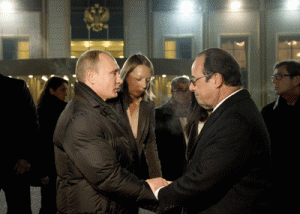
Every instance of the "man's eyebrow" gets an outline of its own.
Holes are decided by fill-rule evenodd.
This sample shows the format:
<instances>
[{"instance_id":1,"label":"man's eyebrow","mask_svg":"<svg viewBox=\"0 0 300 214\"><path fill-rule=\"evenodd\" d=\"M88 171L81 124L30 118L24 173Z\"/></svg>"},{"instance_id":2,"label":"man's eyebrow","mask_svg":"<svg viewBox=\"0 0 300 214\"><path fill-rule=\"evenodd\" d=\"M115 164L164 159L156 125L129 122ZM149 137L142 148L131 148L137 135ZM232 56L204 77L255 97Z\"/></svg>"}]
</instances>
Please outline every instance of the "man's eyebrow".
<instances>
[{"instance_id":1,"label":"man's eyebrow","mask_svg":"<svg viewBox=\"0 0 300 214\"><path fill-rule=\"evenodd\" d=\"M120 69L114 69L116 70L112 70L111 73L115 73L120 71Z\"/></svg>"}]
</instances>

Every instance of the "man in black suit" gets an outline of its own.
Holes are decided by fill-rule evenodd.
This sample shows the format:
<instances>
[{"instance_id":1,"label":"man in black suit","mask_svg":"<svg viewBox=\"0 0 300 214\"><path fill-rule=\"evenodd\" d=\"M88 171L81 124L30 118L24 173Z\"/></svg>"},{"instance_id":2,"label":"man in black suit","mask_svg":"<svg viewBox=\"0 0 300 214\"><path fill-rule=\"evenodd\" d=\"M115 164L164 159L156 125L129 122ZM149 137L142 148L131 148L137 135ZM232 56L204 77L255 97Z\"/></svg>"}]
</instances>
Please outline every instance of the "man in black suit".
<instances>
[{"instance_id":1,"label":"man in black suit","mask_svg":"<svg viewBox=\"0 0 300 214\"><path fill-rule=\"evenodd\" d=\"M1 127L0 154L1 169L0 184L0 190L3 189L5 194L8 208L8 213L18 213L31 214L30 189L28 171L32 168L34 154L33 149L36 142L38 129L38 124L36 108L31 95L26 84L23 80L19 80L7 77L0 74L1 105L0 106L2 129Z\"/></svg>"},{"instance_id":2,"label":"man in black suit","mask_svg":"<svg viewBox=\"0 0 300 214\"><path fill-rule=\"evenodd\" d=\"M163 187L157 183L158 179L148 182L159 200L161 213L163 213L175 207L183 206L185 213L219 213L270 213L270 149L270 141L264 121L260 113L247 90L242 89L239 65L233 57L224 50L213 48L204 51L198 55L192 67L192 77L190 87L190 91L194 92L199 105L207 109L213 108L213 112L208 118L201 132L193 145L188 145L188 164L186 173L170 185Z\"/></svg>"},{"instance_id":3,"label":"man in black suit","mask_svg":"<svg viewBox=\"0 0 300 214\"><path fill-rule=\"evenodd\" d=\"M186 162L186 155L187 135L185 131L186 121L188 113L191 103L191 94L189 90L189 79L185 77L181 76L172 80L171 85L171 92L172 96L170 100L155 110L155 132L157 148L162 169L162 173L165 179L172 181L177 179L183 175L185 170ZM173 170L175 166L176 170Z\"/></svg>"},{"instance_id":4,"label":"man in black suit","mask_svg":"<svg viewBox=\"0 0 300 214\"><path fill-rule=\"evenodd\" d=\"M299 142L299 134L300 108L300 62L293 60L289 60L285 61L282 61L275 64L272 79L275 91L278 96L276 100L266 105L261 112L269 132L272 146L272 152L274 151L275 156L273 159L276 163L275 165L277 170L284 169L285 173L281 173L275 177L280 181L280 185L276 185L276 190L281 193L277 199L282 203L277 203L272 207L278 210L284 210L285 213L293 213L298 208L297 199L294 194L291 194L291 190L299 188L298 174L296 168L298 167L299 157L299 153L298 149L291 149L295 142Z\"/></svg>"}]
</instances>

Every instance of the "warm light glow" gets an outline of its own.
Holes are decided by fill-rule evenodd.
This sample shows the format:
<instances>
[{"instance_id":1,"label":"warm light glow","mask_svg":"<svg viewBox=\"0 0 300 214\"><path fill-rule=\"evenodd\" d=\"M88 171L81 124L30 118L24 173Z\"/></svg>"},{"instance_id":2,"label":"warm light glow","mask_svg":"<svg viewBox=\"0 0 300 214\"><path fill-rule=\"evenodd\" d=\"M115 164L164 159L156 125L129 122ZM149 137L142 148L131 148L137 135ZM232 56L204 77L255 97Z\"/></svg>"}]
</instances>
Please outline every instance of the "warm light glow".
<instances>
[{"instance_id":1,"label":"warm light glow","mask_svg":"<svg viewBox=\"0 0 300 214\"><path fill-rule=\"evenodd\" d=\"M42 76L42 78L45 82L46 81L49 79L45 76Z\"/></svg>"},{"instance_id":2,"label":"warm light glow","mask_svg":"<svg viewBox=\"0 0 300 214\"><path fill-rule=\"evenodd\" d=\"M241 3L236 1L234 2L232 2L231 5L231 9L236 10L241 8Z\"/></svg>"},{"instance_id":3,"label":"warm light glow","mask_svg":"<svg viewBox=\"0 0 300 214\"><path fill-rule=\"evenodd\" d=\"M12 13L13 11L13 3L12 3L8 1L5 1L1 3L0 6L0 11L3 13Z\"/></svg>"},{"instance_id":4,"label":"warm light glow","mask_svg":"<svg viewBox=\"0 0 300 214\"><path fill-rule=\"evenodd\" d=\"M109 41L104 41L103 44L104 47L107 48L111 46L111 42Z\"/></svg>"},{"instance_id":5,"label":"warm light glow","mask_svg":"<svg viewBox=\"0 0 300 214\"><path fill-rule=\"evenodd\" d=\"M292 41L287 43L289 46L296 45L297 45L297 41L293 41L295 40Z\"/></svg>"},{"instance_id":6,"label":"warm light glow","mask_svg":"<svg viewBox=\"0 0 300 214\"><path fill-rule=\"evenodd\" d=\"M240 42L236 42L236 45L241 47L245 45L245 44L244 40L243 42L238 43Z\"/></svg>"},{"instance_id":7,"label":"warm light glow","mask_svg":"<svg viewBox=\"0 0 300 214\"><path fill-rule=\"evenodd\" d=\"M287 7L290 11L291 10L297 9L297 8L299 5L299 0L289 0L287 3Z\"/></svg>"},{"instance_id":8,"label":"warm light glow","mask_svg":"<svg viewBox=\"0 0 300 214\"><path fill-rule=\"evenodd\" d=\"M32 78L33 78L33 75L30 75L27 77Z\"/></svg>"},{"instance_id":9,"label":"warm light glow","mask_svg":"<svg viewBox=\"0 0 300 214\"><path fill-rule=\"evenodd\" d=\"M68 81L69 81L68 75L67 77L66 75L62 78L64 79Z\"/></svg>"},{"instance_id":10,"label":"warm light glow","mask_svg":"<svg viewBox=\"0 0 300 214\"><path fill-rule=\"evenodd\" d=\"M300 51L298 54L297 52L297 57L300 57Z\"/></svg>"},{"instance_id":11,"label":"warm light glow","mask_svg":"<svg viewBox=\"0 0 300 214\"><path fill-rule=\"evenodd\" d=\"M167 76L164 74L161 76L164 78Z\"/></svg>"},{"instance_id":12,"label":"warm light glow","mask_svg":"<svg viewBox=\"0 0 300 214\"><path fill-rule=\"evenodd\" d=\"M89 41L85 41L84 44L84 45L86 48L90 47L90 42Z\"/></svg>"}]
</instances>

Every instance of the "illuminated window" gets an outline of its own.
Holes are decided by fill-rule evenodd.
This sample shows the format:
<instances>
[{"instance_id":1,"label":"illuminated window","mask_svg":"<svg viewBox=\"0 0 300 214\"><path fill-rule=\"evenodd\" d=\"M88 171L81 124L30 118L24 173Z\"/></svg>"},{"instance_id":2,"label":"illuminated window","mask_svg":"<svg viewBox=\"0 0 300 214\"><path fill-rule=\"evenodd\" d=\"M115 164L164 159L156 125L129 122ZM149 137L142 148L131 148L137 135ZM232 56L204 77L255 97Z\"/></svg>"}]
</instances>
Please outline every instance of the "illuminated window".
<instances>
[{"instance_id":1,"label":"illuminated window","mask_svg":"<svg viewBox=\"0 0 300 214\"><path fill-rule=\"evenodd\" d=\"M29 49L29 38L3 37L5 38L2 38L2 51L3 60L7 60L24 59L28 59L30 58Z\"/></svg>"},{"instance_id":2,"label":"illuminated window","mask_svg":"<svg viewBox=\"0 0 300 214\"><path fill-rule=\"evenodd\" d=\"M172 59L192 59L192 37L183 37L175 38L169 37L171 38L165 38L165 58Z\"/></svg>"},{"instance_id":3,"label":"illuminated window","mask_svg":"<svg viewBox=\"0 0 300 214\"><path fill-rule=\"evenodd\" d=\"M233 55L238 62L240 66L242 77L242 83L245 88L249 87L248 86L248 37L227 36L222 36L221 39L221 48L224 49Z\"/></svg>"},{"instance_id":4,"label":"illuminated window","mask_svg":"<svg viewBox=\"0 0 300 214\"><path fill-rule=\"evenodd\" d=\"M165 41L165 58L170 59L176 59L176 41Z\"/></svg>"},{"instance_id":5,"label":"illuminated window","mask_svg":"<svg viewBox=\"0 0 300 214\"><path fill-rule=\"evenodd\" d=\"M124 46L124 42L122 41L80 41L74 40L72 41L71 42L71 57L73 58L77 58L83 53L88 50L93 49L97 49L107 51L111 53L115 58L124 58L124 50L123 52Z\"/></svg>"},{"instance_id":6,"label":"illuminated window","mask_svg":"<svg viewBox=\"0 0 300 214\"><path fill-rule=\"evenodd\" d=\"M280 61L292 59L300 60L300 36L280 36L278 40L278 61Z\"/></svg>"},{"instance_id":7,"label":"illuminated window","mask_svg":"<svg viewBox=\"0 0 300 214\"><path fill-rule=\"evenodd\" d=\"M18 59L27 59L31 58L29 56L29 40L19 40L18 45Z\"/></svg>"}]
</instances>

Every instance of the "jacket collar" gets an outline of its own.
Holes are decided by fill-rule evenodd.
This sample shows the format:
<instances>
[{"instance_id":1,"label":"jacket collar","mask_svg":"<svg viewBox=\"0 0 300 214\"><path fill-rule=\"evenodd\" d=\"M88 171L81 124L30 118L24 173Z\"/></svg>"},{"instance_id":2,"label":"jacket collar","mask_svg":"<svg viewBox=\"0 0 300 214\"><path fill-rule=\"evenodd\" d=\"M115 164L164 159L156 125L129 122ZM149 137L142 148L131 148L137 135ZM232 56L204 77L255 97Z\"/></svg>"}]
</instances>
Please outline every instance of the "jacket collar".
<instances>
[{"instance_id":1,"label":"jacket collar","mask_svg":"<svg viewBox=\"0 0 300 214\"><path fill-rule=\"evenodd\" d=\"M237 103L243 100L251 97L250 93L246 90L244 89L231 96L227 99L209 116L202 129L197 139L194 144L195 145L189 145L187 157L190 158L195 147L201 138L208 129L222 114L225 111Z\"/></svg>"},{"instance_id":2,"label":"jacket collar","mask_svg":"<svg viewBox=\"0 0 300 214\"><path fill-rule=\"evenodd\" d=\"M287 106L287 103L285 99L280 96L278 96L273 107L273 110L275 110L282 107L283 106ZM300 96L297 101L294 105L295 106L300 106Z\"/></svg>"},{"instance_id":3,"label":"jacket collar","mask_svg":"<svg viewBox=\"0 0 300 214\"><path fill-rule=\"evenodd\" d=\"M91 88L84 83L79 81L75 83L75 87L74 92L75 90L75 96L78 97L82 98L86 100L91 104L93 108L103 105L107 105L103 99L96 94Z\"/></svg>"},{"instance_id":4,"label":"jacket collar","mask_svg":"<svg viewBox=\"0 0 300 214\"><path fill-rule=\"evenodd\" d=\"M84 83L82 82L77 82L76 84L75 82L75 99L83 99L90 103L93 108L99 108L102 115L109 118L112 122L119 124L124 123L118 115L111 106L107 103L100 97L88 86Z\"/></svg>"}]
</instances>

